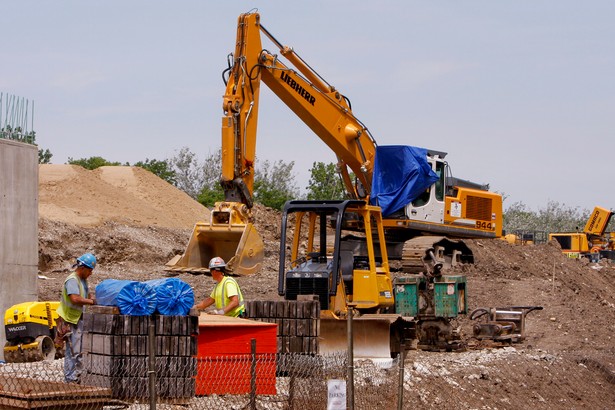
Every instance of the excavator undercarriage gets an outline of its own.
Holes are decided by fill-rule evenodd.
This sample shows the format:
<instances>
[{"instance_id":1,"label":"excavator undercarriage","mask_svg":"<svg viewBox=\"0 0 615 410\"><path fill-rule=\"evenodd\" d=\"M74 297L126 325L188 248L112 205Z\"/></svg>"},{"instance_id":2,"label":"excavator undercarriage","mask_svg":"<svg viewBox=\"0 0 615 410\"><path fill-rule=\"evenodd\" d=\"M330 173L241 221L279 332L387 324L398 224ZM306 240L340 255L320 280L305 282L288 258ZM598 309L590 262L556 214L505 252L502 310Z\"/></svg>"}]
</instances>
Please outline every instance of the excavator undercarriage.
<instances>
[{"instance_id":1,"label":"excavator undercarriage","mask_svg":"<svg viewBox=\"0 0 615 410\"><path fill-rule=\"evenodd\" d=\"M419 236L404 242L401 258L401 270L405 273L418 273L427 271L436 276L443 270L466 263L472 264L474 260L472 251L462 240L449 238L441 236ZM389 259L395 259L395 255L389 255Z\"/></svg>"}]
</instances>

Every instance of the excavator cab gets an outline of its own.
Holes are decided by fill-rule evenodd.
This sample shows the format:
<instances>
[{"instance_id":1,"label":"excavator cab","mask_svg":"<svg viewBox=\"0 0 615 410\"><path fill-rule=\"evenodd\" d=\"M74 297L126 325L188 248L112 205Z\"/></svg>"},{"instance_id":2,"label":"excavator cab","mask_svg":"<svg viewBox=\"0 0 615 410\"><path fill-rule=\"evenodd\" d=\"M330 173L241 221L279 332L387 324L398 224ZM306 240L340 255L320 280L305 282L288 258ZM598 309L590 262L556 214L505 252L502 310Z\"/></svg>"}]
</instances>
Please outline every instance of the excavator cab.
<instances>
[{"instance_id":1,"label":"excavator cab","mask_svg":"<svg viewBox=\"0 0 615 410\"><path fill-rule=\"evenodd\" d=\"M297 300L300 296L309 295L319 299L321 310L319 352L323 354L344 350L347 346L347 319L349 303L354 307L353 331L354 357L388 358L399 349L394 346L398 338L392 337L392 324L399 319L399 315L393 314L394 299L386 249L379 249L378 253L373 251L374 247L385 247L385 241L376 239L384 236L379 209L359 200L340 201L289 201L285 206L282 221L278 293L287 300ZM369 244L364 248L372 250L364 254L356 253L356 246L346 243L344 234L349 226L354 227L352 238L360 237ZM287 248L291 249L290 256L286 254ZM289 222L294 219L292 226Z\"/></svg>"},{"instance_id":2,"label":"excavator cab","mask_svg":"<svg viewBox=\"0 0 615 410\"><path fill-rule=\"evenodd\" d=\"M251 213L244 204L233 202L220 202L215 204L209 221L196 223L185 251L182 255L177 255L166 264L165 271L173 273L209 274L208 264L212 258L218 256L223 258L227 264L227 272L232 275L242 276L255 273L260 270L264 257L264 245L262 239L253 225Z\"/></svg>"}]
</instances>

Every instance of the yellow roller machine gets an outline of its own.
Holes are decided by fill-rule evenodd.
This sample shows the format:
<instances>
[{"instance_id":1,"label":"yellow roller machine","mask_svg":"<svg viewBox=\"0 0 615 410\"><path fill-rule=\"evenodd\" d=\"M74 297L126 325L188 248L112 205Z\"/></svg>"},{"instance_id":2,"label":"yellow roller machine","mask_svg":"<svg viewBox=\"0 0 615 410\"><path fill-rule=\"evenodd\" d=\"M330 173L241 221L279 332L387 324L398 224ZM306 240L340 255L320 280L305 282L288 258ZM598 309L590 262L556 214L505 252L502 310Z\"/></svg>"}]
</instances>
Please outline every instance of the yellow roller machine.
<instances>
[{"instance_id":1,"label":"yellow roller machine","mask_svg":"<svg viewBox=\"0 0 615 410\"><path fill-rule=\"evenodd\" d=\"M63 355L62 347L54 344L56 320L58 316L56 312L59 302L25 302L11 306L5 313L4 322L7 341L4 348L4 357L6 362L10 363L31 362L45 360L52 360Z\"/></svg>"}]
</instances>

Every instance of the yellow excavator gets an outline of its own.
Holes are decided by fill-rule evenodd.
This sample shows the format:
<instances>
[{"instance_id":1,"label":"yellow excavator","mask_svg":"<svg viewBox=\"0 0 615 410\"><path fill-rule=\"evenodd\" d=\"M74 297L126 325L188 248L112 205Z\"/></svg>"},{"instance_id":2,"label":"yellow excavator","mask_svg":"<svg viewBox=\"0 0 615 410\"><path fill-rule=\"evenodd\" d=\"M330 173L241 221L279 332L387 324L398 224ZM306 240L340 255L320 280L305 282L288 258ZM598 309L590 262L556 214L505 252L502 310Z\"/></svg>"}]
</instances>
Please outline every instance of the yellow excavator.
<instances>
[{"instance_id":1,"label":"yellow excavator","mask_svg":"<svg viewBox=\"0 0 615 410\"><path fill-rule=\"evenodd\" d=\"M610 222L613 215L613 211L599 206L595 206L582 232L571 232L549 233L549 240L555 240L560 244L563 253L570 258L577 259L584 257L596 261L602 258L615 259L615 243L611 237L611 234L606 233L607 227Z\"/></svg>"},{"instance_id":2,"label":"yellow excavator","mask_svg":"<svg viewBox=\"0 0 615 410\"><path fill-rule=\"evenodd\" d=\"M255 12L239 15L233 61L229 66L223 103L222 134L222 183L226 200L215 204L210 221L197 223L185 251L167 264L166 270L174 272L207 273L207 263L213 255L229 259L229 271L236 275L252 274L259 270L263 259L263 243L253 225L252 204L255 153L260 83L264 82L336 155L338 172L345 187L348 200L331 204L326 201L293 202L283 215L283 225L291 214L306 215L311 224L306 235L321 242L305 246L299 236L289 239L294 245L290 255L285 255L285 237L281 242L279 293L291 300L300 295L319 294L323 318L332 318L331 335L337 334L350 305L356 306L356 315L371 319L367 328L396 329L386 340L399 340L407 330L422 335L424 343L447 346L451 338L449 319L465 311L465 278L443 276L446 266L473 262L473 254L461 238L494 238L502 236L502 200L500 195L489 191L487 186L452 177L444 152L404 146L378 146L368 129L353 113L349 99L329 84L291 48L283 46L260 22L260 15ZM396 289L415 293L406 306L396 308L394 285ZM279 51L280 57L263 48L261 35L267 37ZM425 318L434 316L433 326L415 327L421 313ZM304 275L315 263L327 268L316 273ZM391 272L393 264L397 272L410 276L392 279ZM379 339L373 333L364 345L369 356L368 345ZM324 221L339 218L338 225L327 228ZM447 291L454 300L444 302ZM435 301L434 292L441 296Z\"/></svg>"},{"instance_id":3,"label":"yellow excavator","mask_svg":"<svg viewBox=\"0 0 615 410\"><path fill-rule=\"evenodd\" d=\"M259 272L263 259L263 243L253 224L253 186L260 84L264 82L337 156L339 174L343 181L349 198L370 201L377 144L366 127L354 116L349 100L320 76L289 47L282 46L261 24L259 13L246 13L239 17L233 62L230 68L223 101L222 134L222 170L221 181L225 194L225 201L216 203L212 211L210 221L197 222L183 255L178 255L166 264L167 272L208 273L208 261L216 255L228 260L228 270L238 276ZM424 249L437 248L437 254L445 265L474 261L471 252L458 238L493 238L502 236L502 200L500 195L489 191L487 186L452 177L444 152L425 150L423 155L438 179L416 197L384 215L383 222L389 244L389 257L401 261L405 271L422 270L421 260ZM296 69L288 68L277 54L273 54L262 47L261 33L278 48L280 53ZM394 173L390 179L400 179ZM387 197L385 189L380 198Z\"/></svg>"}]
</instances>

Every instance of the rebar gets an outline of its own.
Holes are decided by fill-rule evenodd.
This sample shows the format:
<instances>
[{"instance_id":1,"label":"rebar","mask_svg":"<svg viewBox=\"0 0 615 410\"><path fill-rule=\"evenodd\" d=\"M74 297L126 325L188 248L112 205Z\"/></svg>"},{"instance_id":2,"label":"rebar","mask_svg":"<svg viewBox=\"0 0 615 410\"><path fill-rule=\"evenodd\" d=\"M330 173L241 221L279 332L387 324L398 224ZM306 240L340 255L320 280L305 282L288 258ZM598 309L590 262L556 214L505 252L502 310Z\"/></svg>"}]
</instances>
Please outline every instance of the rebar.
<instances>
[{"instance_id":1,"label":"rebar","mask_svg":"<svg viewBox=\"0 0 615 410\"><path fill-rule=\"evenodd\" d=\"M34 143L34 138L33 125L34 101L2 92L0 94L0 138L12 139L29 143Z\"/></svg>"}]
</instances>

